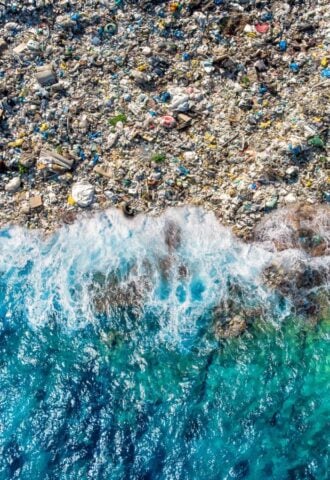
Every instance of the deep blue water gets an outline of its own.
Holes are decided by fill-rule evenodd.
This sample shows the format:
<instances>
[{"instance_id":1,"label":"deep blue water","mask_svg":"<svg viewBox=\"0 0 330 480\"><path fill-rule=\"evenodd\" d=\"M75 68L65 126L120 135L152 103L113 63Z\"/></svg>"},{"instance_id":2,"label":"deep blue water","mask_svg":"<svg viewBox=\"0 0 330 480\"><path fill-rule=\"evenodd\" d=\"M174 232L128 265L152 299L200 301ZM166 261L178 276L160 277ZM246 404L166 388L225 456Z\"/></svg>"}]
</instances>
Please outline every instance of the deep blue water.
<instances>
[{"instance_id":1,"label":"deep blue water","mask_svg":"<svg viewBox=\"0 0 330 480\"><path fill-rule=\"evenodd\" d=\"M299 480L328 478L329 386L329 320L313 323L292 316L290 303L278 298L261 283L260 274L271 254L258 247L250 247L237 241L209 215L193 210L173 211L160 219L139 218L129 221L114 212L68 227L49 239L43 240L40 235L16 228L0 233L0 479L26 479L197 480L254 479ZM240 338L218 340L214 333L214 307L227 303L235 309L262 309L263 313ZM181 227L167 235L168 226L175 224Z\"/></svg>"}]
</instances>

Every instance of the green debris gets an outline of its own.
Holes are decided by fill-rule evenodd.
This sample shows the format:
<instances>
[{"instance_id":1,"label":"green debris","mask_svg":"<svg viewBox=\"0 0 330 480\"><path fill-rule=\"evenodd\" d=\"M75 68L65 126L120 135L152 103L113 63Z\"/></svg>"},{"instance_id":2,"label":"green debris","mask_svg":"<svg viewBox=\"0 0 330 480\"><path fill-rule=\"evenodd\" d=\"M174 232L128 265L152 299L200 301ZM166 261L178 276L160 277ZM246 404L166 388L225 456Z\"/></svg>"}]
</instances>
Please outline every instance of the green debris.
<instances>
[{"instance_id":1,"label":"green debris","mask_svg":"<svg viewBox=\"0 0 330 480\"><path fill-rule=\"evenodd\" d=\"M265 205L266 209L271 210L269 209L273 209L277 206L278 200L279 199L275 196L272 197L266 201Z\"/></svg>"},{"instance_id":2,"label":"green debris","mask_svg":"<svg viewBox=\"0 0 330 480\"><path fill-rule=\"evenodd\" d=\"M308 144L311 146L320 148L324 148L325 146L325 144L323 140L320 136L316 135L308 140Z\"/></svg>"},{"instance_id":3,"label":"green debris","mask_svg":"<svg viewBox=\"0 0 330 480\"><path fill-rule=\"evenodd\" d=\"M241 82L242 86L246 88L248 88L250 85L250 81L249 77L245 75L245 76L242 77Z\"/></svg>"},{"instance_id":4,"label":"green debris","mask_svg":"<svg viewBox=\"0 0 330 480\"><path fill-rule=\"evenodd\" d=\"M19 163L18 166L18 170L20 175L22 175L28 172L28 168Z\"/></svg>"},{"instance_id":5,"label":"green debris","mask_svg":"<svg viewBox=\"0 0 330 480\"><path fill-rule=\"evenodd\" d=\"M156 153L152 155L151 160L152 162L157 163L161 163L165 161L166 157L167 156L163 153Z\"/></svg>"},{"instance_id":6,"label":"green debris","mask_svg":"<svg viewBox=\"0 0 330 480\"><path fill-rule=\"evenodd\" d=\"M125 187L130 187L132 183L133 182L129 179L123 179L122 181L122 185Z\"/></svg>"},{"instance_id":7,"label":"green debris","mask_svg":"<svg viewBox=\"0 0 330 480\"><path fill-rule=\"evenodd\" d=\"M115 116L109 120L109 124L112 126L117 126L115 125L119 122L125 123L127 122L127 118L126 115L121 113Z\"/></svg>"}]
</instances>

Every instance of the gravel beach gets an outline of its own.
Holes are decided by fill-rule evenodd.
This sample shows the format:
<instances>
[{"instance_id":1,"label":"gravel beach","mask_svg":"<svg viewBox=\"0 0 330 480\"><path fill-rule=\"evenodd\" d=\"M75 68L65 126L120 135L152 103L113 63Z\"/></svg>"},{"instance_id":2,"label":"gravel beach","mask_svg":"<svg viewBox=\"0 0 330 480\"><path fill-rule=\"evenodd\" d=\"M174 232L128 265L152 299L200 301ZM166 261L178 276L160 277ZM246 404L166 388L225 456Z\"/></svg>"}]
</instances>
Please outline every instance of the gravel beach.
<instances>
[{"instance_id":1,"label":"gravel beach","mask_svg":"<svg viewBox=\"0 0 330 480\"><path fill-rule=\"evenodd\" d=\"M13 223L50 232L62 224L72 223L77 216L112 207L122 208L126 216L141 213L159 213L168 207L192 204L214 211L221 222L243 238L249 238L256 224L271 211L299 203L310 205L326 204L330 199L329 173L330 13L327 1L239 1L82 1L46 1L0 3L0 227Z\"/></svg>"}]
</instances>

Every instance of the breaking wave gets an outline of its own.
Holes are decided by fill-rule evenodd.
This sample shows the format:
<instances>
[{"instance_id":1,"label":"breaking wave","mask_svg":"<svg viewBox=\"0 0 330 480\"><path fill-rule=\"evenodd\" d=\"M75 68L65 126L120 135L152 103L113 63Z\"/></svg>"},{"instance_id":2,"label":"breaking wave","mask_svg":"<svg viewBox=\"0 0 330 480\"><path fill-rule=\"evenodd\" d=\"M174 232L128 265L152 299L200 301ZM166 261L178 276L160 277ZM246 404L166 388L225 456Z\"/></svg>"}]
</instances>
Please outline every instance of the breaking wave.
<instances>
[{"instance_id":1,"label":"breaking wave","mask_svg":"<svg viewBox=\"0 0 330 480\"><path fill-rule=\"evenodd\" d=\"M46 239L39 233L16 227L0 231L0 341L1 345L0 406L2 437L0 441L0 478L71 479L197 479L266 478L283 479L325 478L327 460L325 423L329 409L326 402L326 362L328 333L327 312L329 269L327 213L323 212L317 222L311 212L297 223L297 213L287 212L282 222L274 215L256 233L255 241L249 244L240 241L218 223L213 214L193 208L167 210L162 216L126 218L116 209L62 228Z\"/></svg>"}]
</instances>

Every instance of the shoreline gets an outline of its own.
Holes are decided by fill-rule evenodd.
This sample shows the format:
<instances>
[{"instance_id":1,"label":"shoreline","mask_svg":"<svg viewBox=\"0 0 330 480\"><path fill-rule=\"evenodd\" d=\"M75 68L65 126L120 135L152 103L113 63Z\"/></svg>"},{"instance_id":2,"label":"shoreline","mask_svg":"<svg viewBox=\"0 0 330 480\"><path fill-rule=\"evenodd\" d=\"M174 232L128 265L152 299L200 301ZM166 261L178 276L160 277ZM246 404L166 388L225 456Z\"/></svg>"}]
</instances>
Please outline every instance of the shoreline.
<instances>
[{"instance_id":1,"label":"shoreline","mask_svg":"<svg viewBox=\"0 0 330 480\"><path fill-rule=\"evenodd\" d=\"M330 207L326 205L320 206L298 205L271 213L256 226L252 237L247 241L241 239L221 223L214 213L196 206L170 208L158 214L148 214L128 215L116 208L95 212L83 212L72 224L57 230L58 235L48 238L57 231L47 232L40 230L35 238L41 249L44 242L47 252L55 239L55 245L73 244L72 256L77 254L80 239L85 236L85 241L90 243L92 250L95 242L105 253L113 238L115 246L124 242L129 247L131 237L136 238L138 247L141 251L129 268L127 277L121 278L117 271L109 271L106 260L94 272L95 299L91 294L91 301L97 305L97 310L102 313L115 306L126 308L130 306L139 310L152 290L152 285L148 279L151 273L171 284L173 279L189 283L191 272L182 260L190 248L198 252L196 261L201 262L204 257L207 265L210 254L215 262L221 251L225 258L231 248L234 259L236 249L242 252L242 263L239 268L244 276L246 264L258 270L259 261L264 265L257 275L250 278L272 295L278 304L289 302L292 314L313 322L329 314L328 284L330 276ZM245 291L239 281L240 273L233 269L233 279L228 287L240 298L237 303L227 300L214 306L214 328L220 339L240 335L258 318L267 314L267 303L263 304L262 297L258 306L252 309L248 299L251 292ZM19 230L8 231L14 245L29 242L29 230L23 227L22 239L14 237ZM149 258L148 245L153 252ZM118 262L123 254L118 252ZM136 268L135 263L142 268ZM147 273L141 273L147 268Z\"/></svg>"},{"instance_id":2,"label":"shoreline","mask_svg":"<svg viewBox=\"0 0 330 480\"><path fill-rule=\"evenodd\" d=\"M123 202L120 206L114 206L109 203L101 206L93 204L93 208L87 208L71 207L70 209L52 208L45 210L41 207L34 214L17 212L17 215L14 221L1 218L2 212L0 212L0 231L3 230L18 227L23 227L29 230L36 230L47 236L55 233L63 227L95 217L113 209L119 211L127 218L133 218L137 216L158 217L165 215L167 210L169 211L179 209L199 208L208 213L213 213L220 225L229 229L234 236L246 242L252 242L259 229L276 215L283 215L284 222L287 212L298 212L299 217L299 210L324 211L325 216L330 220L330 207L327 203L311 204L301 202L266 212L262 212L254 223L247 228L240 229L235 220L231 221L223 221L222 213L220 207L206 203L202 204L197 202L163 206L156 205L148 210L142 211L135 208L136 202ZM54 217L50 220L48 216L50 212Z\"/></svg>"}]
</instances>

